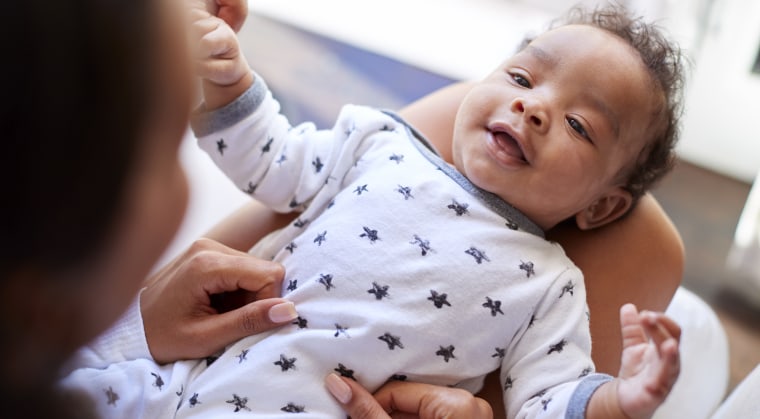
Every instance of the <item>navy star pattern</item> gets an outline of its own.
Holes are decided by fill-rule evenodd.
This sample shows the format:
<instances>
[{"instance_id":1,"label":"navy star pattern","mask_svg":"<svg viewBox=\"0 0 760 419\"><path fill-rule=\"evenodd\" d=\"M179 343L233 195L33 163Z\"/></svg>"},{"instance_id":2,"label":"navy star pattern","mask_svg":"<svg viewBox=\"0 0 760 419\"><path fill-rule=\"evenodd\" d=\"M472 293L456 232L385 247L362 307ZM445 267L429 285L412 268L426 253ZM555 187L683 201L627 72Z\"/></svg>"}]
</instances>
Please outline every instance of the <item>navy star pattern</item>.
<instances>
[{"instance_id":1,"label":"navy star pattern","mask_svg":"<svg viewBox=\"0 0 760 419\"><path fill-rule=\"evenodd\" d=\"M443 357L444 361L448 363L450 359L456 359L456 357L453 352L454 352L455 348L453 345L449 345L445 347L443 346L439 346L439 348L436 352L436 355L439 356Z\"/></svg>"},{"instance_id":2,"label":"navy star pattern","mask_svg":"<svg viewBox=\"0 0 760 419\"><path fill-rule=\"evenodd\" d=\"M439 293L434 290L430 290L431 296L426 299L432 301L435 307L439 309L445 305L451 307L451 305L447 299L448 295L445 293Z\"/></svg>"},{"instance_id":3,"label":"navy star pattern","mask_svg":"<svg viewBox=\"0 0 760 419\"><path fill-rule=\"evenodd\" d=\"M109 386L108 389L104 390L106 397L108 406L109 405L117 406L116 405L116 403L119 399L119 395L113 390L111 386Z\"/></svg>"},{"instance_id":4,"label":"navy star pattern","mask_svg":"<svg viewBox=\"0 0 760 419\"><path fill-rule=\"evenodd\" d=\"M341 363L339 363L337 368L333 370L342 376L353 380L356 381L355 374L354 370L348 368L344 365Z\"/></svg>"},{"instance_id":5,"label":"navy star pattern","mask_svg":"<svg viewBox=\"0 0 760 419\"><path fill-rule=\"evenodd\" d=\"M386 297L390 297L388 292L389 286L387 285L380 285L376 282L372 282L372 288L366 291L369 293L374 295L377 300L381 300Z\"/></svg>"},{"instance_id":6,"label":"navy star pattern","mask_svg":"<svg viewBox=\"0 0 760 419\"><path fill-rule=\"evenodd\" d=\"M291 292L296 290L297 288L297 284L298 280L296 279L294 280L290 280L286 289Z\"/></svg>"},{"instance_id":7,"label":"navy star pattern","mask_svg":"<svg viewBox=\"0 0 760 419\"><path fill-rule=\"evenodd\" d=\"M279 360L273 363L275 365L280 366L282 372L285 372L292 369L295 369L295 362L298 360L295 357L291 358L286 357L284 354L281 354Z\"/></svg>"},{"instance_id":8,"label":"navy star pattern","mask_svg":"<svg viewBox=\"0 0 760 419\"><path fill-rule=\"evenodd\" d=\"M290 402L285 406L280 409L280 410L287 413L306 413L305 406L301 405L297 405L291 402Z\"/></svg>"},{"instance_id":9,"label":"navy star pattern","mask_svg":"<svg viewBox=\"0 0 760 419\"><path fill-rule=\"evenodd\" d=\"M298 326L299 329L303 329L308 328L308 320L300 316L299 316L294 320L293 320L292 324Z\"/></svg>"},{"instance_id":10,"label":"navy star pattern","mask_svg":"<svg viewBox=\"0 0 760 419\"><path fill-rule=\"evenodd\" d=\"M518 268L526 272L526 277L529 278L535 274L534 266L533 262L525 262L521 261L521 263Z\"/></svg>"},{"instance_id":11,"label":"navy star pattern","mask_svg":"<svg viewBox=\"0 0 760 419\"><path fill-rule=\"evenodd\" d=\"M234 407L234 412L238 412L243 410L252 411L247 405L248 401L248 397L242 397L236 394L232 394L232 399L226 401L226 403L232 404Z\"/></svg>"},{"instance_id":12,"label":"navy star pattern","mask_svg":"<svg viewBox=\"0 0 760 419\"><path fill-rule=\"evenodd\" d=\"M547 353L547 355L552 353L555 352L559 353L563 351L564 347L567 345L567 341L563 338L562 340L555 344L550 345L550 347Z\"/></svg>"},{"instance_id":13,"label":"navy star pattern","mask_svg":"<svg viewBox=\"0 0 760 419\"><path fill-rule=\"evenodd\" d=\"M314 167L315 171L315 173L320 173L324 166L324 165L319 157L317 156L313 162L312 160L312 166Z\"/></svg>"},{"instance_id":14,"label":"navy star pattern","mask_svg":"<svg viewBox=\"0 0 760 419\"><path fill-rule=\"evenodd\" d=\"M199 399L199 395L198 393L194 393L188 401L189 407L192 408L199 404L202 404Z\"/></svg>"},{"instance_id":15,"label":"navy star pattern","mask_svg":"<svg viewBox=\"0 0 760 419\"><path fill-rule=\"evenodd\" d=\"M464 253L471 255L475 260L477 264L482 264L483 260L484 261L490 262L490 260L486 255L485 251L476 248L476 247L472 246L467 250Z\"/></svg>"},{"instance_id":16,"label":"navy star pattern","mask_svg":"<svg viewBox=\"0 0 760 419\"><path fill-rule=\"evenodd\" d=\"M409 200L410 198L413 199L414 197L412 194L411 188L407 186L398 185L398 188L395 190L398 192L403 196L404 200Z\"/></svg>"},{"instance_id":17,"label":"navy star pattern","mask_svg":"<svg viewBox=\"0 0 760 419\"><path fill-rule=\"evenodd\" d=\"M469 213L468 207L470 206L466 203L460 203L455 200L452 200L452 203L447 206L447 208L452 209L456 215L457 216L461 216Z\"/></svg>"},{"instance_id":18,"label":"navy star pattern","mask_svg":"<svg viewBox=\"0 0 760 419\"><path fill-rule=\"evenodd\" d=\"M501 309L501 304L502 304L500 300L493 300L489 297L486 297L486 302L481 305L484 307L490 309L490 313L494 318L497 314L501 314L504 315L503 311Z\"/></svg>"},{"instance_id":19,"label":"navy star pattern","mask_svg":"<svg viewBox=\"0 0 760 419\"><path fill-rule=\"evenodd\" d=\"M327 249L334 247L333 241L337 242L338 238L354 237L355 242L359 242L355 238L357 234L362 242L369 241L370 245L380 241L375 249L378 253L392 247L395 236L393 231L381 223L375 224L372 220L368 221L372 226L363 225L360 232L355 226L351 227L347 234L342 230L336 228L331 230L330 226L325 223L326 231L320 228L321 232L314 230L315 235L310 235L312 230L299 242L305 249L299 249L299 254L307 254L319 247ZM449 293L442 293L439 288L429 290L429 294L412 291L418 305L425 306L427 310L437 310L452 306L450 299L459 307L464 305L478 307L476 303L486 309L477 308L486 317L489 312L492 317L505 316L502 307L502 301L493 299L489 296L485 296L485 303L482 299L485 293L479 295L480 301L470 299L454 298L459 296L459 288L448 289L444 284L443 288ZM373 200L376 195L385 198L395 197L395 205L414 205L412 202L405 204L400 202L415 199L415 195L419 195L416 200L422 201L427 191L423 188L416 189L416 183L406 187L408 180L402 178L398 184L394 177L394 182L384 188L379 183L375 185L372 181L368 183L355 183L344 191L346 195L340 197L340 207L345 203L350 201L350 196L362 196L369 193L369 183L373 183L373 193L366 199ZM427 256L435 259L448 256L430 255L436 253L446 253L444 250L449 250L449 255L454 249L448 249L448 243L443 240L438 240L435 230L426 230L422 229L420 234L410 234L414 231L409 231L402 242L409 240L404 246L412 246L404 248L407 256L411 255L417 258ZM388 286L385 281L372 281L371 286L368 290L366 286L369 281L355 283L353 278L345 278L341 275L339 292L344 293L346 289L351 289L355 292L365 292L372 297L364 295L366 299L381 301L390 298L389 292L390 286L394 288L393 299L398 299L409 291L396 286L396 282L391 282ZM468 239L456 252L461 256L462 249L466 255L465 259L474 261L478 266L496 259L500 262L504 259L503 254L490 242L475 237ZM342 323L346 320L341 318L341 323L334 323L334 319L314 318L315 322L311 331L306 333L325 333L325 335L332 335L336 338L351 338L348 333L350 329L344 324L349 324L355 327L355 339L366 339L360 335L361 325L353 323ZM432 205L438 206L438 211L449 215L451 220L466 216L479 217L482 211L481 206L472 206L466 202L451 198L450 203L438 201L438 203ZM453 365L445 368L456 368L457 363L452 361L457 359L455 347L460 347L456 340L452 340L450 345L437 345L428 348L428 356L432 358L432 351L441 361L441 365L447 363ZM391 327L391 331L378 336L379 332L371 335L377 339L376 344L391 351L403 352L404 347L401 336L397 335L398 331ZM508 270L526 278L536 277L536 267L534 261L526 260L513 260L506 262L511 264ZM296 369L296 357L281 354L279 359L270 359L278 371L287 372ZM506 348L492 345L479 349L482 356L487 357L494 363L506 357ZM391 168L402 164L409 165L414 161L414 156L410 156L405 163L404 154L396 152L390 155L386 154L380 157L384 161L387 157L386 167ZM245 410L250 411L248 404L248 399L234 392L232 398L226 402L232 404L235 412ZM316 282L322 285L327 292L336 288L332 274L338 275L339 271L331 274L318 274ZM348 367L345 359L333 370L338 374L355 380L358 373ZM544 346L547 355L563 352L568 342L564 339L549 346ZM302 413L306 411L306 407L293 401L280 408L281 411L289 413ZM504 224L509 230L517 230L521 227L511 219L504 217L495 221L502 227L502 234L511 234L503 229ZM298 316L291 324L297 327L290 328L294 333L298 329L308 329L309 323L305 317ZM324 163L318 155L310 161L314 174L320 173L325 167ZM561 289L560 298L566 295L573 296L575 283L568 281L566 285ZM305 228L310 220L306 218L297 218L292 225L297 228ZM151 373L154 378L153 385L160 391L164 385L163 381L157 373ZM289 279L286 289L292 292L299 288L298 279ZM509 375L504 382L504 390L510 390L517 379ZM217 142L218 152L223 155L227 149L227 145L221 139ZM291 255L298 247L295 242L291 242L283 248ZM237 355L238 363L242 363L247 360L248 351L244 350ZM253 182L249 182L245 192L252 195L255 193L257 186ZM261 149L262 154L270 151L272 140L271 137ZM406 380L407 376L401 373L392 375L392 380ZM408 347L413 347L412 336L407 336L402 332ZM587 368L580 372L580 378L592 373L592 368ZM285 154L281 154L275 163L279 165L287 160ZM198 394L194 393L193 397L189 401L191 407L198 402ZM437 245L441 247L437 252L433 249L428 238L432 238ZM527 328L531 328L536 320L535 314L530 316ZM324 330L325 321L336 326L334 330ZM301 287L306 291L313 277L305 280ZM291 202L291 207L297 207L303 205L294 198ZM541 400L544 409L551 402L551 398ZM334 198L327 203L326 208L330 208L336 203ZM313 242L317 246L303 245L308 242L309 238L313 238ZM327 243L327 230L331 232L331 243ZM255 407L257 403L254 398L251 402L251 407ZM379 231L371 227L380 227L382 231L382 239ZM115 397L114 406L119 397L114 393ZM356 127L352 127L347 134L354 131ZM423 303L421 298L425 298L429 303ZM473 266L470 262L462 266ZM306 166L309 167L309 160L306 160ZM513 270L516 265L520 271ZM364 287L356 289L357 284ZM465 352L459 352L461 358ZM460 363L466 362L463 357ZM431 287L437 287L437 285L427 285ZM358 369L360 376L362 370ZM400 219L403 213L399 213ZM321 246L325 243L329 246ZM366 250L370 247L362 247ZM497 346L503 343L496 343ZM231 391L224 394L231 394ZM329 176L325 183L329 181ZM377 303L381 308L381 303ZM487 265L484 269L488 269Z\"/></svg>"},{"instance_id":20,"label":"navy star pattern","mask_svg":"<svg viewBox=\"0 0 760 419\"><path fill-rule=\"evenodd\" d=\"M400 337L392 335L391 333L386 333L378 337L379 340L384 341L387 345L389 350L393 350L397 347L403 350L404 346L401 342Z\"/></svg>"},{"instance_id":21,"label":"navy star pattern","mask_svg":"<svg viewBox=\"0 0 760 419\"><path fill-rule=\"evenodd\" d=\"M248 182L247 188L242 191L250 195L252 195L254 194L256 190L258 185L253 184L252 182Z\"/></svg>"},{"instance_id":22,"label":"navy star pattern","mask_svg":"<svg viewBox=\"0 0 760 419\"><path fill-rule=\"evenodd\" d=\"M315 244L316 242L318 246L320 246L327 240L326 235L327 235L327 231L323 231L323 232L317 235L317 236L313 241Z\"/></svg>"},{"instance_id":23,"label":"navy star pattern","mask_svg":"<svg viewBox=\"0 0 760 419\"><path fill-rule=\"evenodd\" d=\"M348 327L346 327L336 323L335 326L336 332L335 330L334 337L336 337L336 338L342 335L350 339L350 335L348 333Z\"/></svg>"},{"instance_id":24,"label":"navy star pattern","mask_svg":"<svg viewBox=\"0 0 760 419\"><path fill-rule=\"evenodd\" d=\"M358 195L362 195L362 193L367 192L368 192L368 185L366 184L358 186L357 186L355 190L353 191Z\"/></svg>"},{"instance_id":25,"label":"navy star pattern","mask_svg":"<svg viewBox=\"0 0 760 419\"><path fill-rule=\"evenodd\" d=\"M153 386L158 388L160 392L161 391L164 384L165 384L162 378L159 374L151 372L151 374L154 378L154 381Z\"/></svg>"},{"instance_id":26,"label":"navy star pattern","mask_svg":"<svg viewBox=\"0 0 760 419\"><path fill-rule=\"evenodd\" d=\"M271 146L274 140L274 138L270 136L265 144L261 149L262 155L271 151Z\"/></svg>"},{"instance_id":27,"label":"navy star pattern","mask_svg":"<svg viewBox=\"0 0 760 419\"><path fill-rule=\"evenodd\" d=\"M332 282L333 278L331 274L320 274L320 279L319 277L318 282L325 286L326 291L329 291L335 287Z\"/></svg>"},{"instance_id":28,"label":"navy star pattern","mask_svg":"<svg viewBox=\"0 0 760 419\"><path fill-rule=\"evenodd\" d=\"M541 399L541 403L543 407L543 410L546 411L547 409L548 404L552 401L552 398L547 398L549 399Z\"/></svg>"},{"instance_id":29,"label":"navy star pattern","mask_svg":"<svg viewBox=\"0 0 760 419\"><path fill-rule=\"evenodd\" d=\"M370 243L374 243L380 239L378 235L378 231L365 226L363 228L363 233L358 236L364 238L366 237L370 242Z\"/></svg>"},{"instance_id":30,"label":"navy star pattern","mask_svg":"<svg viewBox=\"0 0 760 419\"><path fill-rule=\"evenodd\" d=\"M572 296L574 295L574 287L575 285L570 279L563 287L560 294L559 298L562 298L566 293Z\"/></svg>"},{"instance_id":31,"label":"navy star pattern","mask_svg":"<svg viewBox=\"0 0 760 419\"><path fill-rule=\"evenodd\" d=\"M408 242L413 245L417 245L420 248L422 256L426 256L429 252L434 252L430 244L429 240L426 240L415 234L412 241Z\"/></svg>"},{"instance_id":32,"label":"navy star pattern","mask_svg":"<svg viewBox=\"0 0 760 419\"><path fill-rule=\"evenodd\" d=\"M228 147L224 140L225 139L219 139L216 143L217 147L217 151L218 151L220 155L223 155L224 154L224 150Z\"/></svg>"},{"instance_id":33,"label":"navy star pattern","mask_svg":"<svg viewBox=\"0 0 760 419\"><path fill-rule=\"evenodd\" d=\"M504 391L506 391L512 388L514 384L515 380L516 379L513 379L511 375L508 375L505 381L504 387Z\"/></svg>"}]
</instances>

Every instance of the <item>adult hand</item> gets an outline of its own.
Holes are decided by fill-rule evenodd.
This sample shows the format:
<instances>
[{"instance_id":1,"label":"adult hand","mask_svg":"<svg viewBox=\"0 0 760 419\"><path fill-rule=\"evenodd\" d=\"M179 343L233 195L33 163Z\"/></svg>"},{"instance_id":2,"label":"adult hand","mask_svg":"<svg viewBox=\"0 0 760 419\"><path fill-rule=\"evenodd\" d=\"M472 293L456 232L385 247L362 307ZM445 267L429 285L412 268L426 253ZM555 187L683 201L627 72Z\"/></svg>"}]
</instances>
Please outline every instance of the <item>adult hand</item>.
<instances>
[{"instance_id":1,"label":"adult hand","mask_svg":"<svg viewBox=\"0 0 760 419\"><path fill-rule=\"evenodd\" d=\"M237 33L242 27L248 15L248 0L205 0L207 9L211 14L220 18L226 22Z\"/></svg>"},{"instance_id":2,"label":"adult hand","mask_svg":"<svg viewBox=\"0 0 760 419\"><path fill-rule=\"evenodd\" d=\"M165 363L180 359L201 358L211 355L227 345L243 337L259 333L291 321L297 317L293 303L279 297L284 271L281 265L255 258L247 254L234 250L208 239L201 239L150 278L142 292L140 302L146 337L151 354L158 363Z\"/></svg>"},{"instance_id":3,"label":"adult hand","mask_svg":"<svg viewBox=\"0 0 760 419\"><path fill-rule=\"evenodd\" d=\"M491 407L485 400L479 398L464 390L427 384L396 381L390 382L377 391L374 396L355 381L330 374L325 380L326 387L352 419L412 418L431 419L447 418L452 419L490 419L494 416Z\"/></svg>"}]
</instances>

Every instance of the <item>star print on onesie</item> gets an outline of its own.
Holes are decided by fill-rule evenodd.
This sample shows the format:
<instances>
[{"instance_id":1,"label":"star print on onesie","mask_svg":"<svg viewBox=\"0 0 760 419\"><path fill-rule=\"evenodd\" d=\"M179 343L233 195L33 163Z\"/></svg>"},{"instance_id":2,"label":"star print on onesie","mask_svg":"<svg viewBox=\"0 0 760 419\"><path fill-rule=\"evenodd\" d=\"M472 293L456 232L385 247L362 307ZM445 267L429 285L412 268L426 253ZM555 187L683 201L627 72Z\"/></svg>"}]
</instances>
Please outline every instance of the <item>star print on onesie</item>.
<instances>
[{"instance_id":1,"label":"star print on onesie","mask_svg":"<svg viewBox=\"0 0 760 419\"><path fill-rule=\"evenodd\" d=\"M213 363L194 359L158 367L147 355L133 362L139 384L116 378L97 366L76 370L66 382L92 395L103 418L127 408L146 409L120 417L235 417L268 418L294 415L308 417L345 417L344 411L324 387L324 377L333 372L351 378L372 392L392 378L477 390L484 375L500 369L508 417L564 417L571 405L583 412L588 398L587 386L599 386L606 378L587 369L591 364L585 289L581 274L559 246L546 240L541 229L513 206L473 184L435 152L432 146L396 117L375 109L351 105L344 106L332 129L319 129L308 123L293 129L258 75L253 86L235 102L198 120L214 122L193 126L200 145L240 190L256 184L255 199L276 211L295 213L295 220L256 245L249 253L283 265L286 276L281 287L298 311L298 317L286 326L238 340L224 349ZM109 360L114 362L122 355L104 350ZM179 404L176 390L190 397ZM118 362L120 368L132 368L132 361Z\"/></svg>"}]
</instances>

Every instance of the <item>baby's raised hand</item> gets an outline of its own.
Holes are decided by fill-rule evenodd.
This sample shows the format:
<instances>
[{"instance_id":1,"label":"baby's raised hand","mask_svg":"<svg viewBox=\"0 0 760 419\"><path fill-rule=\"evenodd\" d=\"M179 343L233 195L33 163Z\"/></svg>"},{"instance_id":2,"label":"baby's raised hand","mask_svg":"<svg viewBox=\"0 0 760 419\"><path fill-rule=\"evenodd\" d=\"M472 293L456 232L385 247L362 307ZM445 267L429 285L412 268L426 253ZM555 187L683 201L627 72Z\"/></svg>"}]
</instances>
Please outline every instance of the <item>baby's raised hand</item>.
<instances>
[{"instance_id":1,"label":"baby's raised hand","mask_svg":"<svg viewBox=\"0 0 760 419\"><path fill-rule=\"evenodd\" d=\"M230 86L238 82L245 76L250 73L250 69L240 49L238 39L233 29L222 19L212 15L205 10L195 8L190 11L192 21L191 28L191 37L194 47L198 75L204 80L219 86Z\"/></svg>"},{"instance_id":2,"label":"baby's raised hand","mask_svg":"<svg viewBox=\"0 0 760 419\"><path fill-rule=\"evenodd\" d=\"M620 316L623 340L623 352L617 392L620 407L630 419L649 418L664 401L677 379L680 369L679 343L681 331L679 326L665 314L645 311L639 312L633 304L625 304L620 311Z\"/></svg>"}]
</instances>

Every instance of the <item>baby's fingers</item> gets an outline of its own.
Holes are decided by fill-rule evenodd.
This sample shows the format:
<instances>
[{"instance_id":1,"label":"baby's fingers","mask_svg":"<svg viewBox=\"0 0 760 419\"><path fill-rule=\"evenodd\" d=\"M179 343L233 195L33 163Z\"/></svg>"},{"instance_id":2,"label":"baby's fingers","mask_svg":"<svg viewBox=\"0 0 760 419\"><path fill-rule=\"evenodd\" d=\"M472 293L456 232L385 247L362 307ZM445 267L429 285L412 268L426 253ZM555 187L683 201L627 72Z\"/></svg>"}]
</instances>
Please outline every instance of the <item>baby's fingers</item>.
<instances>
[{"instance_id":1,"label":"baby's fingers","mask_svg":"<svg viewBox=\"0 0 760 419\"><path fill-rule=\"evenodd\" d=\"M198 51L201 57L230 58L237 56L239 49L237 40L231 28L225 24L221 24L213 30L207 33L200 39Z\"/></svg>"},{"instance_id":2,"label":"baby's fingers","mask_svg":"<svg viewBox=\"0 0 760 419\"><path fill-rule=\"evenodd\" d=\"M672 388L680 372L680 356L679 351L680 327L673 321L662 313L643 313L643 323L656 348L657 358L653 360L654 373L648 390L658 397L665 398Z\"/></svg>"},{"instance_id":3,"label":"baby's fingers","mask_svg":"<svg viewBox=\"0 0 760 419\"><path fill-rule=\"evenodd\" d=\"M648 339L645 329L642 326L642 321L635 305L629 303L622 306L620 310L620 322L624 348L631 347L635 345L646 343Z\"/></svg>"},{"instance_id":4,"label":"baby's fingers","mask_svg":"<svg viewBox=\"0 0 760 419\"><path fill-rule=\"evenodd\" d=\"M643 327L644 327L649 337L653 340L659 351L663 343L670 339L673 339L677 349L677 347L680 340L681 332L680 326L673 320L664 314L662 313L648 312L644 312L640 314Z\"/></svg>"}]
</instances>

